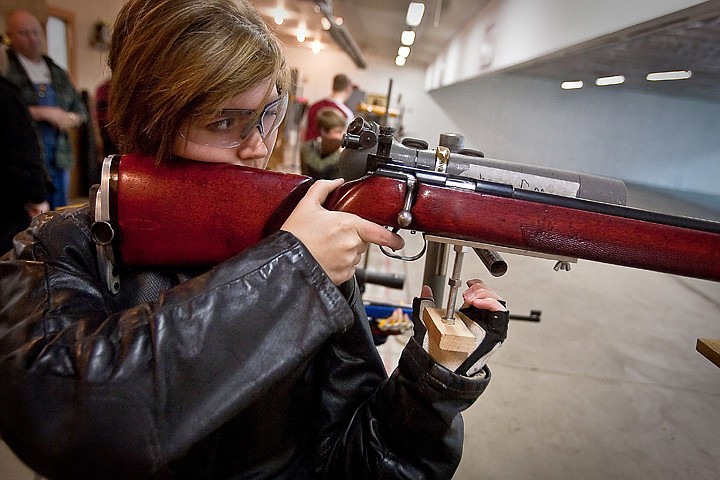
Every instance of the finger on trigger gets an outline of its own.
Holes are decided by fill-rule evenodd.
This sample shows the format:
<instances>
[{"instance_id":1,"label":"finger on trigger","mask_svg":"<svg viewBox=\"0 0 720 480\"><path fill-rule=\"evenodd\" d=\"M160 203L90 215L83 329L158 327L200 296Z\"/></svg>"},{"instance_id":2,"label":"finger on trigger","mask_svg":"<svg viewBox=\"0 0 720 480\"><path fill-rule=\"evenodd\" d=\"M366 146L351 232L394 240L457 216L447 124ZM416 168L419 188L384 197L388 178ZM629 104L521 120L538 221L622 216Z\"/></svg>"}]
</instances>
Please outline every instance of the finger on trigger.
<instances>
[{"instance_id":1,"label":"finger on trigger","mask_svg":"<svg viewBox=\"0 0 720 480\"><path fill-rule=\"evenodd\" d=\"M358 232L361 238L365 241L379 245L389 247L395 250L398 250L404 247L404 239L398 234L394 233L382 226L374 223L367 220L361 219L362 223L358 228Z\"/></svg>"}]
</instances>

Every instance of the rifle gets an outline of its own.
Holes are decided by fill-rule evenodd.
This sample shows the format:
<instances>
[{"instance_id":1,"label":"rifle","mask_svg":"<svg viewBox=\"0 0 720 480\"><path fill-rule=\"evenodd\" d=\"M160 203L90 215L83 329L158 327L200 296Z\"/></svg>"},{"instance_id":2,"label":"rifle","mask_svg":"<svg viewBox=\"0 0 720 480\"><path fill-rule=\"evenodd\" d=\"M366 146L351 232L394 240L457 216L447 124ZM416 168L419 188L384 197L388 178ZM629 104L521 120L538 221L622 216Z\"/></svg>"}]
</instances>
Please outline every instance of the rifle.
<instances>
[{"instance_id":1,"label":"rifle","mask_svg":"<svg viewBox=\"0 0 720 480\"><path fill-rule=\"evenodd\" d=\"M344 139L343 162L364 173L358 179L347 182L328 196L324 208L351 213L395 230L406 229L454 245L459 257L465 246L492 251L500 250L559 259L561 263L582 259L710 280L720 282L720 223L648 211L625 206L624 184L616 180L488 160L474 153L454 153L439 148L434 152L419 144L399 145L393 138L393 129L369 123L358 117L350 125ZM145 155L109 156L103 163L100 185L90 192L96 219L92 229L107 286L113 293L119 290L118 266L214 265L221 262L277 231L313 182L309 177L237 166L178 160L161 165ZM450 284L453 288L443 320L453 325L454 296L457 292L459 262ZM401 259L410 260L420 258L421 254Z\"/></svg>"},{"instance_id":2,"label":"rifle","mask_svg":"<svg viewBox=\"0 0 720 480\"><path fill-rule=\"evenodd\" d=\"M532 254L584 259L716 281L720 281L720 223L642 210L621 205L624 200L618 181L587 176L601 195L605 186L610 195L602 201L526 189L507 184L436 171L422 166L408 166L407 155L400 161L392 157L390 131L377 136L377 152L368 147L367 132L352 133L359 123L355 120L345 136L346 151L359 148L367 158L366 174L339 187L324 204L329 209L352 213L379 224L457 241L475 242ZM112 246L116 265L141 266L181 265L209 265L219 263L278 230L313 180L300 175L233 166L179 160L157 165L152 158L135 154L108 157L103 164L101 185L92 194L99 223L93 230L100 246ZM553 174L557 178L559 170L548 170ZM236 212L242 212L234 222L233 217ZM363 136L362 143L353 138Z\"/></svg>"}]
</instances>

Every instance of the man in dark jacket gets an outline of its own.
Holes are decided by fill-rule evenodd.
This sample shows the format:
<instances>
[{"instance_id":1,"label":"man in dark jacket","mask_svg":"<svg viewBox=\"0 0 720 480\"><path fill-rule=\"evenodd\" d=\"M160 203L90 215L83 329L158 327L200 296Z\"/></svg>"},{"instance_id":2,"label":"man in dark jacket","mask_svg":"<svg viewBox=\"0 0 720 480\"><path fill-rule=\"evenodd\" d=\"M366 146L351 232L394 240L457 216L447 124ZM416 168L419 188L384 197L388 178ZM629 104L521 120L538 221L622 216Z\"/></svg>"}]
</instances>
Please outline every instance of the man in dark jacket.
<instances>
[{"instance_id":1,"label":"man in dark jacket","mask_svg":"<svg viewBox=\"0 0 720 480\"><path fill-rule=\"evenodd\" d=\"M68 204L69 198L69 170L73 163L73 155L68 135L68 131L87 121L88 114L80 96L74 87L67 73L43 52L45 41L43 31L39 22L33 14L23 9L13 9L6 16L6 32L11 41L11 48L8 52L9 64L7 78L19 88L22 98L36 124L40 138L47 170L55 187L55 193L48 198L51 209Z\"/></svg>"},{"instance_id":2,"label":"man in dark jacket","mask_svg":"<svg viewBox=\"0 0 720 480\"><path fill-rule=\"evenodd\" d=\"M4 253L11 248L14 235L23 230L29 225L31 218L48 210L49 206L45 198L48 193L54 190L44 166L35 130L28 112L21 100L15 86L0 76L0 140L0 213L0 252Z\"/></svg>"}]
</instances>

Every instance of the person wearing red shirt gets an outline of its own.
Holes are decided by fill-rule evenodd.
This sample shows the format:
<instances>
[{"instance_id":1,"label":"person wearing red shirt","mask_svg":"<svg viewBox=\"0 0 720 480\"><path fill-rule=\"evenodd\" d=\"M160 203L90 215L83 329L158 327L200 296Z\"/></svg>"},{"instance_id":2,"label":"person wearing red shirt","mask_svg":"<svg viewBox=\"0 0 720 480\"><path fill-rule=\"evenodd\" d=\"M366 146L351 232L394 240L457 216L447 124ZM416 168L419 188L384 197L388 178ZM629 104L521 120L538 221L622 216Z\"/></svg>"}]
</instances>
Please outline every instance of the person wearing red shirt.
<instances>
[{"instance_id":1,"label":"person wearing red shirt","mask_svg":"<svg viewBox=\"0 0 720 480\"><path fill-rule=\"evenodd\" d=\"M350 122L354 115L351 109L346 106L344 102L348 99L353 89L353 85L349 78L344 74L337 74L333 79L332 91L330 96L316 102L309 107L307 118L307 129L304 137L305 141L315 140L320 134L317 125L316 118L319 111L324 108L335 108L346 120L346 124Z\"/></svg>"}]
</instances>

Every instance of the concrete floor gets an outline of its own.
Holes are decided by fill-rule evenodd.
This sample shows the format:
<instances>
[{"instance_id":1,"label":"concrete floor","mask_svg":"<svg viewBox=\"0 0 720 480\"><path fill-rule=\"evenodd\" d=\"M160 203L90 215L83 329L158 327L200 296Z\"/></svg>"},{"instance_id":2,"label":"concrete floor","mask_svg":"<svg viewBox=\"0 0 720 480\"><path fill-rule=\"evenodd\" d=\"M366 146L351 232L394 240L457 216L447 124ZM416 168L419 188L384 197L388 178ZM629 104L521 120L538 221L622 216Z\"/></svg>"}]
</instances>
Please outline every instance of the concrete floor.
<instances>
[{"instance_id":1,"label":"concrete floor","mask_svg":"<svg viewBox=\"0 0 720 480\"><path fill-rule=\"evenodd\" d=\"M542 310L541 323L512 321L507 342L490 361L493 379L485 394L464 414L466 433L464 455L454 480L487 479L532 480L680 479L711 480L720 479L720 369L695 350L697 337L720 338L720 283L582 261L574 265L570 272L554 272L553 261L505 254L510 270L501 278L491 278L479 260L467 254L462 278L481 277L505 297L513 314L525 314L532 310ZM369 285L365 296L369 300L406 303L419 292L425 262L404 262L387 259L374 246L368 257L368 269L405 274L405 289L395 290ZM630 205L686 215L720 220L720 209L704 208L639 187L631 189ZM30 480L34 477L3 444L0 450L0 480ZM391 337L380 349L388 368L392 368L407 336ZM417 236L406 235L409 251L421 244Z\"/></svg>"}]
</instances>

